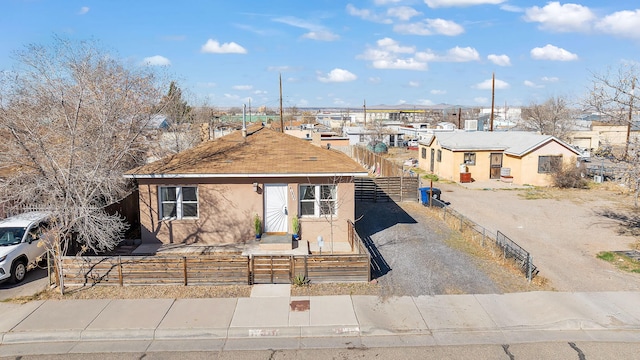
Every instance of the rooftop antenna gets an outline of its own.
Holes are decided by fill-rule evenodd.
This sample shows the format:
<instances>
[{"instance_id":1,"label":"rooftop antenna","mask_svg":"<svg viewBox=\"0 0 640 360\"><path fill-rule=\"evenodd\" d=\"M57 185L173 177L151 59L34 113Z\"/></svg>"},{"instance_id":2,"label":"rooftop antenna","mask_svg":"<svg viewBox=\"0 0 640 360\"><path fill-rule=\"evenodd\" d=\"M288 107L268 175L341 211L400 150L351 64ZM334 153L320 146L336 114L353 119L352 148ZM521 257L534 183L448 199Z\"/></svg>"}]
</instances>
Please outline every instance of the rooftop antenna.
<instances>
[{"instance_id":1,"label":"rooftop antenna","mask_svg":"<svg viewBox=\"0 0 640 360\"><path fill-rule=\"evenodd\" d=\"M245 138L247 137L246 118L246 104L243 104L242 121L242 134L243 138Z\"/></svg>"}]
</instances>

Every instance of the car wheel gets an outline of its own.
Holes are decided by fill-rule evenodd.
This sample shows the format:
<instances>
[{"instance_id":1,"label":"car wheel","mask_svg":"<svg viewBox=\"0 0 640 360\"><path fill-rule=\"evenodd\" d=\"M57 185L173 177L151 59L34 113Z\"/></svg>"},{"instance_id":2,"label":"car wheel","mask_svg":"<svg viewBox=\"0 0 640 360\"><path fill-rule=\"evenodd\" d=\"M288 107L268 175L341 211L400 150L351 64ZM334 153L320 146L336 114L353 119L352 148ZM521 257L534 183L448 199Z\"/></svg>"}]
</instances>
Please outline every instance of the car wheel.
<instances>
[{"instance_id":1,"label":"car wheel","mask_svg":"<svg viewBox=\"0 0 640 360\"><path fill-rule=\"evenodd\" d=\"M16 284L21 282L24 280L27 270L26 265L24 261L17 261L13 263L11 270L11 281Z\"/></svg>"}]
</instances>

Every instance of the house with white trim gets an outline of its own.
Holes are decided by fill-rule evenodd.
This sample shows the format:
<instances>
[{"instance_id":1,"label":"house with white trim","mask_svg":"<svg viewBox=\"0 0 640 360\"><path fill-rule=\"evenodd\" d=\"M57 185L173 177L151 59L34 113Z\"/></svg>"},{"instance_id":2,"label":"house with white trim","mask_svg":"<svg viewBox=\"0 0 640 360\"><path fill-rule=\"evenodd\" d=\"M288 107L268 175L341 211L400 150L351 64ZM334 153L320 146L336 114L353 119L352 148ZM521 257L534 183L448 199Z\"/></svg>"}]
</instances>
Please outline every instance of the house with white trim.
<instances>
[{"instance_id":1,"label":"house with white trim","mask_svg":"<svg viewBox=\"0 0 640 360\"><path fill-rule=\"evenodd\" d=\"M195 147L129 171L125 176L136 181L139 189L141 235L142 243L217 245L244 243L255 240L253 222L256 215L261 219L263 232L269 234L292 234L292 218L299 218L301 240L309 242L310 251L317 251L317 240L320 236L328 242L332 238L335 252L351 247L341 246L348 242L349 221L353 222L355 216L354 177L367 176L367 171L359 164L341 152L330 148L314 146L308 141L257 125L245 131L237 131L221 138L204 142Z\"/></svg>"}]
</instances>

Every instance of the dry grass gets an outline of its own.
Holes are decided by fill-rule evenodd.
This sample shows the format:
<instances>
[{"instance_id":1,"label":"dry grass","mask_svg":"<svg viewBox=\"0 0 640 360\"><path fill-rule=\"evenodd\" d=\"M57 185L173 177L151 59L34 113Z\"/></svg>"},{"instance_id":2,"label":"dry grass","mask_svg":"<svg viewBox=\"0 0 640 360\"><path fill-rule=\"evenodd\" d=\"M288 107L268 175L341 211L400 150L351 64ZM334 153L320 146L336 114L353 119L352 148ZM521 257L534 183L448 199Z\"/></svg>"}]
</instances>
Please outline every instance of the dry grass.
<instances>
[{"instance_id":1,"label":"dry grass","mask_svg":"<svg viewBox=\"0 0 640 360\"><path fill-rule=\"evenodd\" d=\"M147 286L124 286L98 285L98 286L74 288L67 289L64 295L60 294L59 288L54 288L43 291L32 296L9 299L5 302L22 303L38 300L113 299L173 299L196 298L229 298L250 297L252 286L248 285L200 286L173 286L169 285ZM379 295L379 286L375 283L324 283L312 284L304 286L291 286L291 296L317 296L340 295Z\"/></svg>"},{"instance_id":2,"label":"dry grass","mask_svg":"<svg viewBox=\"0 0 640 360\"><path fill-rule=\"evenodd\" d=\"M510 259L504 259L500 250L493 244L487 241L482 245L482 235L470 229L465 225L463 232L459 232L460 220L450 215L445 222L451 229L456 230L456 233L448 238L446 242L450 247L463 252L473 257L477 261L477 266L485 272L501 289L504 293L514 292L537 291L552 290L547 279L540 276L535 276L529 283L518 266ZM432 209L427 212L431 216L440 219L442 213L441 209L436 210ZM450 293L455 294L455 288Z\"/></svg>"}]
</instances>

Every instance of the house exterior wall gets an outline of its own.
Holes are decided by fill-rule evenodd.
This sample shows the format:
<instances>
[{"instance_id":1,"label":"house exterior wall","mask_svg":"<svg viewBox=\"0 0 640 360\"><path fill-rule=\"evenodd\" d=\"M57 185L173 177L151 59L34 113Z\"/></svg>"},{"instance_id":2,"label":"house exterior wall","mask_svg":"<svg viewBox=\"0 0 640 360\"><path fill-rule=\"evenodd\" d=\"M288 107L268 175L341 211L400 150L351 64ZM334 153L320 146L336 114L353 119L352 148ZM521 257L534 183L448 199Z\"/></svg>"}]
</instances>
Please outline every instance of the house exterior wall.
<instances>
[{"instance_id":1,"label":"house exterior wall","mask_svg":"<svg viewBox=\"0 0 640 360\"><path fill-rule=\"evenodd\" d=\"M428 172L430 171L430 157L431 149L435 150L433 173L442 179L460 182L460 166L464 161L464 152L474 152L476 156L476 165L467 165L467 169L474 181L490 181L490 153L503 153L502 168L510 168L510 174L513 178L513 182L517 184L527 184L537 186L549 186L554 183L550 174L538 174L538 164L539 156L553 156L562 155L564 165L569 164L576 160L576 154L569 149L554 141L548 143L521 157L506 154L499 150L452 151L441 148L436 138L430 146L419 144L419 168ZM437 161L437 151L442 149L442 162ZM422 148L426 149L426 158L422 157Z\"/></svg>"},{"instance_id":2,"label":"house exterior wall","mask_svg":"<svg viewBox=\"0 0 640 360\"><path fill-rule=\"evenodd\" d=\"M592 125L592 130L598 133L599 137L599 147L607 145L612 146L622 146L626 143L627 125Z\"/></svg>"},{"instance_id":3,"label":"house exterior wall","mask_svg":"<svg viewBox=\"0 0 640 360\"><path fill-rule=\"evenodd\" d=\"M354 189L353 178L344 178L337 181L329 176L324 178L257 178L165 179L139 179L140 199L140 217L142 241L146 243L155 242L166 244L192 244L213 245L248 242L254 239L253 219L255 214L259 214L264 224L264 184L287 184L288 231L292 232L291 219L299 214L299 184L337 184L337 214L333 219L322 217L302 217L300 221L301 239L315 243L319 235L323 236L327 247L331 237L331 224L333 224L333 242L347 242L348 233L347 220L354 221L355 211ZM199 213L197 219L184 219L160 220L159 210L158 186L198 186L198 199ZM253 182L258 182L258 192L254 191Z\"/></svg>"},{"instance_id":4,"label":"house exterior wall","mask_svg":"<svg viewBox=\"0 0 640 360\"><path fill-rule=\"evenodd\" d=\"M576 159L576 154L569 149L556 142L549 142L522 157L520 161L521 165L520 170L521 175L517 180L514 176L514 182L521 184L527 184L537 186L549 186L553 185L553 179L551 175L538 173L538 168L539 156L555 156L562 155L563 166L567 166L573 163Z\"/></svg>"}]
</instances>

